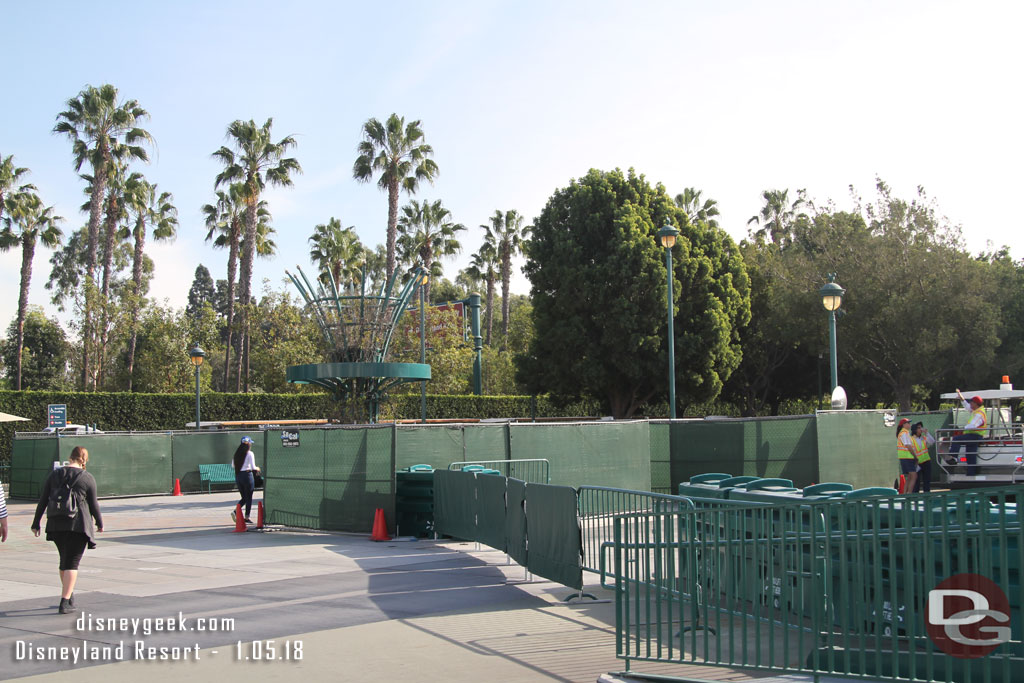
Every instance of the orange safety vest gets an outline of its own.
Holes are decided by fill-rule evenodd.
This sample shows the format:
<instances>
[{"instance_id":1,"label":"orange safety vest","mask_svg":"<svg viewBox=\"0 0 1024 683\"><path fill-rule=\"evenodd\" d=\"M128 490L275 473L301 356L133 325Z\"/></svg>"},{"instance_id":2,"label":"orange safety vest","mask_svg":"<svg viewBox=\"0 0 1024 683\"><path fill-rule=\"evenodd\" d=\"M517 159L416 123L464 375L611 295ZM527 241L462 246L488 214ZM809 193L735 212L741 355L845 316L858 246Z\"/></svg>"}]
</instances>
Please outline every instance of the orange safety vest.
<instances>
[{"instance_id":1,"label":"orange safety vest","mask_svg":"<svg viewBox=\"0 0 1024 683\"><path fill-rule=\"evenodd\" d=\"M911 445L905 444L901 438L903 434L909 434L909 430L905 428L900 430L897 436L897 452L899 459L909 459L913 460L916 457Z\"/></svg>"},{"instance_id":2,"label":"orange safety vest","mask_svg":"<svg viewBox=\"0 0 1024 683\"><path fill-rule=\"evenodd\" d=\"M983 437L987 432L987 415L984 406L979 407L979 408L972 410L972 418L975 416L980 415L982 419L980 426L974 429L965 429L962 431L966 434L976 434Z\"/></svg>"}]
</instances>

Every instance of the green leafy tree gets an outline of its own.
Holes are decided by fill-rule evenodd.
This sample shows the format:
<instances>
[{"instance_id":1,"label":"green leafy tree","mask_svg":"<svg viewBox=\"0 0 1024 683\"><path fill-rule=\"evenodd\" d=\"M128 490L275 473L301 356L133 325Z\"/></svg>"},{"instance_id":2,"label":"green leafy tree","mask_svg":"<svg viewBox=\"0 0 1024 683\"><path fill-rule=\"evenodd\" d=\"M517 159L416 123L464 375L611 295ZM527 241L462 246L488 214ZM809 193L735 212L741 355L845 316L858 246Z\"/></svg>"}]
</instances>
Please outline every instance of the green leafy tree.
<instances>
[{"instance_id":1,"label":"green leafy tree","mask_svg":"<svg viewBox=\"0 0 1024 683\"><path fill-rule=\"evenodd\" d=\"M429 278L422 294L429 302L433 279L442 277L443 271L441 260L455 256L461 251L461 246L456 237L456 233L466 230L464 225L452 222L450 211L442 205L441 200L419 202L413 199L409 204L404 207L398 225L398 250L402 260L412 269L418 266L423 268Z\"/></svg>"},{"instance_id":2,"label":"green leafy tree","mask_svg":"<svg viewBox=\"0 0 1024 683\"><path fill-rule=\"evenodd\" d=\"M353 167L353 177L360 182L368 182L379 174L377 182L379 188L388 193L388 213L385 276L389 282L394 276L396 265L396 247L399 212L399 192L404 191L410 195L415 194L421 181L433 182L439 172L437 165L432 158L434 149L425 142L420 120L415 120L406 124L404 118L392 113L383 124L375 118L367 119L362 128L362 139L357 148L358 155Z\"/></svg>"},{"instance_id":3,"label":"green leafy tree","mask_svg":"<svg viewBox=\"0 0 1024 683\"><path fill-rule=\"evenodd\" d=\"M299 385L287 383L286 370L287 366L314 363L324 357L326 351L317 324L288 293L271 291L266 284L264 294L253 312L253 335L254 339L252 383L254 390L270 393L290 393L300 390Z\"/></svg>"},{"instance_id":4,"label":"green leafy tree","mask_svg":"<svg viewBox=\"0 0 1024 683\"><path fill-rule=\"evenodd\" d=\"M431 366L431 379L427 384L427 392L433 394L469 394L473 357L472 349L462 340L462 320L454 310L440 310L436 308L427 308L425 319L426 362ZM420 362L418 311L416 315L407 315L403 317L392 342L390 355L393 362ZM396 393L420 392L419 382L401 385Z\"/></svg>"},{"instance_id":5,"label":"green leafy tree","mask_svg":"<svg viewBox=\"0 0 1024 683\"><path fill-rule=\"evenodd\" d=\"M92 318L99 231L108 178L116 161L135 159L148 162L148 154L143 144L152 143L152 137L139 124L148 118L148 113L134 100L119 101L117 88L108 83L99 87L87 86L75 97L66 102L66 110L58 114L54 132L68 137L71 141L76 172L88 161L92 169L92 178L85 262L85 304L83 313L82 338L81 384L83 389L88 389L90 373L90 349L94 332ZM92 374L92 388L95 389L96 374Z\"/></svg>"},{"instance_id":6,"label":"green leafy tree","mask_svg":"<svg viewBox=\"0 0 1024 683\"><path fill-rule=\"evenodd\" d=\"M451 281L446 278L442 278L431 283L430 298L429 304L441 304L463 300L467 297L467 291L465 287Z\"/></svg>"},{"instance_id":7,"label":"green leafy tree","mask_svg":"<svg viewBox=\"0 0 1024 683\"><path fill-rule=\"evenodd\" d=\"M326 284L329 276L340 290L353 290L358 289L362 276L362 269L365 259L365 249L358 237L353 226L343 227L339 219L331 217L327 224L319 224L315 226L313 235L308 239L311 244L310 255L311 262L316 266L320 274L320 279Z\"/></svg>"},{"instance_id":8,"label":"green leafy tree","mask_svg":"<svg viewBox=\"0 0 1024 683\"><path fill-rule=\"evenodd\" d=\"M292 175L301 173L301 166L295 158L284 155L297 144L293 136L287 136L276 142L272 140L272 119L268 118L261 127L252 120L247 121L237 120L228 125L227 136L234 149L224 145L213 154L225 167L216 178L215 187L241 185L240 197L245 204L245 229L241 240L240 287L240 299L247 304L252 298L252 276L257 247L259 219L258 210L262 195L267 185L285 187L293 185ZM244 308L242 314L242 363L245 375L244 384L245 391L249 390L249 370L248 309Z\"/></svg>"},{"instance_id":9,"label":"green leafy tree","mask_svg":"<svg viewBox=\"0 0 1024 683\"><path fill-rule=\"evenodd\" d=\"M0 356L8 370L17 367L20 357L21 369L21 387L26 390L65 390L70 388L67 373L70 348L63 329L57 321L46 317L41 308L31 306L24 317L23 324L16 318L8 328L7 338L0 345ZM18 329L22 331L22 343L18 342Z\"/></svg>"},{"instance_id":10,"label":"green leafy tree","mask_svg":"<svg viewBox=\"0 0 1024 683\"><path fill-rule=\"evenodd\" d=\"M186 309L186 314L191 318L198 317L203 306L208 303L213 306L216 300L216 291L213 279L209 270L201 263L195 270L193 282L189 290Z\"/></svg>"},{"instance_id":11,"label":"green leafy tree","mask_svg":"<svg viewBox=\"0 0 1024 683\"><path fill-rule=\"evenodd\" d=\"M1024 261L1014 260L1009 253L1009 248L1005 246L994 252L981 255L978 259L989 264L995 288L994 300L1001 310L998 316L1000 322L999 343L995 350L995 359L992 365L999 375L1008 375L1017 383L1024 381L1024 295ZM984 376L973 378L977 383L971 385L987 387L992 383L991 372Z\"/></svg>"},{"instance_id":12,"label":"green leafy tree","mask_svg":"<svg viewBox=\"0 0 1024 683\"><path fill-rule=\"evenodd\" d=\"M560 400L586 396L601 398L614 417L630 417L638 407L667 392L666 297L664 253L655 236L659 228L669 222L682 231L674 249L676 369L678 398L683 405L715 398L740 359L737 331L749 318L749 281L734 242L722 231L706 225L689 223L685 212L677 207L661 185L655 187L633 172L591 170L585 177L554 193L532 227L525 271L531 282L535 331L529 353L521 357L519 378L534 393L550 392Z\"/></svg>"},{"instance_id":13,"label":"green leafy tree","mask_svg":"<svg viewBox=\"0 0 1024 683\"><path fill-rule=\"evenodd\" d=\"M22 350L24 346L24 326L28 310L28 300L35 249L37 241L50 248L55 248L63 237L59 225L64 219L55 215L52 206L46 207L35 192L21 191L5 198L6 215L3 219L3 229L0 233L0 250L7 251L17 246L21 248L22 258L16 329L16 363L8 366L14 369L14 388L19 391L22 387Z\"/></svg>"}]
</instances>

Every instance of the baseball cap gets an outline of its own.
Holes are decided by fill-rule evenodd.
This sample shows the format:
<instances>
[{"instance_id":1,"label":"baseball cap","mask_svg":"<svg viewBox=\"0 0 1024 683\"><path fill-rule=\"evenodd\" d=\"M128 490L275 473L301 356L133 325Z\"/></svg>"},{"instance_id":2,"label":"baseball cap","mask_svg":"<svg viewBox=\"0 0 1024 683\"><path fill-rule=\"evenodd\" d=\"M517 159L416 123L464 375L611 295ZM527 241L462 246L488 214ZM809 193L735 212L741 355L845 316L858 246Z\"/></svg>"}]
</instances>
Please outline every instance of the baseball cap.
<instances>
[{"instance_id":1,"label":"baseball cap","mask_svg":"<svg viewBox=\"0 0 1024 683\"><path fill-rule=\"evenodd\" d=\"M906 418L902 418L898 423L898 427L902 427L904 424L908 424L912 421Z\"/></svg>"},{"instance_id":2,"label":"baseball cap","mask_svg":"<svg viewBox=\"0 0 1024 683\"><path fill-rule=\"evenodd\" d=\"M983 405L984 402L980 396L974 395L970 400L970 401L979 405Z\"/></svg>"},{"instance_id":3,"label":"baseball cap","mask_svg":"<svg viewBox=\"0 0 1024 683\"><path fill-rule=\"evenodd\" d=\"M253 442L252 438L248 436L243 436L241 440L242 445L243 444L252 444Z\"/></svg>"}]
</instances>

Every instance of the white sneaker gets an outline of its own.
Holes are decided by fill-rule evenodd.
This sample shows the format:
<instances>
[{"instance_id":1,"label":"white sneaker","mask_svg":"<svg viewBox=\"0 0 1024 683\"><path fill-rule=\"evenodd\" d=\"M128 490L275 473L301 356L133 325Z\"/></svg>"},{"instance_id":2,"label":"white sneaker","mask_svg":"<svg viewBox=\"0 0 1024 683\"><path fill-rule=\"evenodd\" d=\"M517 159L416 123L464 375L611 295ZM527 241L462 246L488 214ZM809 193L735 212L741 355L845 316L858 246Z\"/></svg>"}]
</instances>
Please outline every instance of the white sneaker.
<instances>
[{"instance_id":1,"label":"white sneaker","mask_svg":"<svg viewBox=\"0 0 1024 683\"><path fill-rule=\"evenodd\" d=\"M231 514L232 523L237 521L236 511L234 510L232 510L230 514Z\"/></svg>"}]
</instances>

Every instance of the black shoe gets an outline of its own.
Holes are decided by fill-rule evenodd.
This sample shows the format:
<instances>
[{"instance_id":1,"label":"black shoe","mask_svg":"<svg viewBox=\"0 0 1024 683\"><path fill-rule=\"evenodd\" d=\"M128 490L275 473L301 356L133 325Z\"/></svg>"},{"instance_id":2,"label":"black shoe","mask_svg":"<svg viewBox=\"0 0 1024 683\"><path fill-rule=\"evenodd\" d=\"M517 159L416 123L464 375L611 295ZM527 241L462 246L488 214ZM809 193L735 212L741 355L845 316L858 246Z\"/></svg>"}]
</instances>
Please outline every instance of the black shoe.
<instances>
[{"instance_id":1,"label":"black shoe","mask_svg":"<svg viewBox=\"0 0 1024 683\"><path fill-rule=\"evenodd\" d=\"M60 604L58 610L58 614L67 614L76 612L77 610L73 605L69 604L69 599L61 598Z\"/></svg>"},{"instance_id":2,"label":"black shoe","mask_svg":"<svg viewBox=\"0 0 1024 683\"><path fill-rule=\"evenodd\" d=\"M73 608L75 607L74 594L72 594L68 599L68 606Z\"/></svg>"},{"instance_id":3,"label":"black shoe","mask_svg":"<svg viewBox=\"0 0 1024 683\"><path fill-rule=\"evenodd\" d=\"M248 524L253 524L254 522L249 518L247 517L243 520Z\"/></svg>"}]
</instances>

